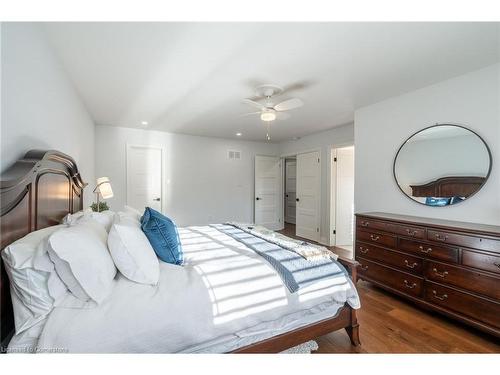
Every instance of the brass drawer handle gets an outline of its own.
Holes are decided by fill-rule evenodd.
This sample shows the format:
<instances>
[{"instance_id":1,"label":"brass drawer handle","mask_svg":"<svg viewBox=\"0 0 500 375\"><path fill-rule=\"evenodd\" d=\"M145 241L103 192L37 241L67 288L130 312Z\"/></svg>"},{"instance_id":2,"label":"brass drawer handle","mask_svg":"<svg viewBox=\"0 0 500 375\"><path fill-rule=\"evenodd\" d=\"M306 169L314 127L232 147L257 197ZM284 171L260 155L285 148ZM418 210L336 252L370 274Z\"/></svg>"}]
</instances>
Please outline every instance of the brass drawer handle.
<instances>
[{"instance_id":1,"label":"brass drawer handle","mask_svg":"<svg viewBox=\"0 0 500 375\"><path fill-rule=\"evenodd\" d=\"M445 242L448 238L448 236L447 235L441 236L440 234L436 233L435 235L435 239L439 241Z\"/></svg>"},{"instance_id":2,"label":"brass drawer handle","mask_svg":"<svg viewBox=\"0 0 500 375\"><path fill-rule=\"evenodd\" d=\"M433 272L438 276L442 278L444 278L448 275L448 271L446 271L442 272L442 273L437 270L437 268L433 268Z\"/></svg>"},{"instance_id":3,"label":"brass drawer handle","mask_svg":"<svg viewBox=\"0 0 500 375\"><path fill-rule=\"evenodd\" d=\"M406 233L407 232L409 236L415 236L418 232L419 231L415 230L406 229Z\"/></svg>"},{"instance_id":4,"label":"brass drawer handle","mask_svg":"<svg viewBox=\"0 0 500 375\"><path fill-rule=\"evenodd\" d=\"M404 261L406 266L409 268L413 269L414 268L419 264L415 262L412 264L410 264L408 260L406 260Z\"/></svg>"},{"instance_id":5,"label":"brass drawer handle","mask_svg":"<svg viewBox=\"0 0 500 375\"><path fill-rule=\"evenodd\" d=\"M405 278L404 282L405 286L406 287L410 289L414 289L417 285L416 283L412 283L411 286L408 281Z\"/></svg>"},{"instance_id":6,"label":"brass drawer handle","mask_svg":"<svg viewBox=\"0 0 500 375\"><path fill-rule=\"evenodd\" d=\"M368 270L369 266L368 268L368 265L366 265L360 264L360 267L362 271L364 271Z\"/></svg>"},{"instance_id":7,"label":"brass drawer handle","mask_svg":"<svg viewBox=\"0 0 500 375\"><path fill-rule=\"evenodd\" d=\"M431 291L433 292L434 298L435 298L442 301L446 300L448 298L447 294L444 294L441 296L438 295L436 290Z\"/></svg>"},{"instance_id":8,"label":"brass drawer handle","mask_svg":"<svg viewBox=\"0 0 500 375\"><path fill-rule=\"evenodd\" d=\"M361 246L360 245L359 249L361 253L365 254L369 252L369 249L368 248L364 248Z\"/></svg>"},{"instance_id":9,"label":"brass drawer handle","mask_svg":"<svg viewBox=\"0 0 500 375\"><path fill-rule=\"evenodd\" d=\"M378 241L380 238L380 236L374 236L373 234L371 235L370 236L371 240L376 241Z\"/></svg>"},{"instance_id":10,"label":"brass drawer handle","mask_svg":"<svg viewBox=\"0 0 500 375\"><path fill-rule=\"evenodd\" d=\"M366 227L369 226L369 222L365 221L361 221L360 224L362 227Z\"/></svg>"},{"instance_id":11,"label":"brass drawer handle","mask_svg":"<svg viewBox=\"0 0 500 375\"><path fill-rule=\"evenodd\" d=\"M432 252L433 249L430 247L429 247L425 249L424 250L424 246L422 245L420 245L419 248L422 253L426 253L427 254L431 252Z\"/></svg>"}]
</instances>

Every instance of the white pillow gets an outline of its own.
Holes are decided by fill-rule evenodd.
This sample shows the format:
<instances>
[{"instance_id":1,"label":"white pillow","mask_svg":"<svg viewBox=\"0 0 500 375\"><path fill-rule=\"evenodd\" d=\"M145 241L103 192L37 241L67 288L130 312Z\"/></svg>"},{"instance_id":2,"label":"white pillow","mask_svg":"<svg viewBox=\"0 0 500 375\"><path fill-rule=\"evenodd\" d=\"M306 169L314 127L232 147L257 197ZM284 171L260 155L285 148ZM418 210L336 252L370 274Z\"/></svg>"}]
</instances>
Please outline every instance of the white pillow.
<instances>
[{"instance_id":1,"label":"white pillow","mask_svg":"<svg viewBox=\"0 0 500 375\"><path fill-rule=\"evenodd\" d=\"M91 213L93 209L89 208L85 208L87 209L82 210L72 214L73 213L68 213L61 221L62 224L71 225L75 224L79 218L80 219L85 213Z\"/></svg>"},{"instance_id":2,"label":"white pillow","mask_svg":"<svg viewBox=\"0 0 500 375\"><path fill-rule=\"evenodd\" d=\"M147 238L141 229L138 221L136 222L129 217L120 218L120 215L116 215L114 223L110 230L108 238L108 246L112 257L117 268L124 276L133 281L140 283L154 285L158 283L160 271L158 258Z\"/></svg>"},{"instance_id":3,"label":"white pillow","mask_svg":"<svg viewBox=\"0 0 500 375\"><path fill-rule=\"evenodd\" d=\"M101 225L93 221L82 221L73 226L61 229L49 236L49 255L59 276L73 294L79 299L85 301L91 299L99 304L110 294L113 286L113 280L116 274L116 268L106 246L107 234Z\"/></svg>"},{"instance_id":4,"label":"white pillow","mask_svg":"<svg viewBox=\"0 0 500 375\"><path fill-rule=\"evenodd\" d=\"M2 252L2 256L11 285L11 296L13 305L16 335L30 328L45 318L50 311L69 294L66 287L56 273L46 251L47 239L51 234L64 227L64 225L57 225L32 232L8 246Z\"/></svg>"},{"instance_id":5,"label":"white pillow","mask_svg":"<svg viewBox=\"0 0 500 375\"><path fill-rule=\"evenodd\" d=\"M132 207L125 205L124 208L124 213L132 217L138 221L140 221L143 214L143 213Z\"/></svg>"},{"instance_id":6,"label":"white pillow","mask_svg":"<svg viewBox=\"0 0 500 375\"><path fill-rule=\"evenodd\" d=\"M75 225L80 222L92 220L97 222L103 226L108 233L113 221L116 212L109 210L99 212L95 212L90 209L83 210L85 211L80 211L74 214L69 214L63 219L63 223L70 225Z\"/></svg>"}]
</instances>

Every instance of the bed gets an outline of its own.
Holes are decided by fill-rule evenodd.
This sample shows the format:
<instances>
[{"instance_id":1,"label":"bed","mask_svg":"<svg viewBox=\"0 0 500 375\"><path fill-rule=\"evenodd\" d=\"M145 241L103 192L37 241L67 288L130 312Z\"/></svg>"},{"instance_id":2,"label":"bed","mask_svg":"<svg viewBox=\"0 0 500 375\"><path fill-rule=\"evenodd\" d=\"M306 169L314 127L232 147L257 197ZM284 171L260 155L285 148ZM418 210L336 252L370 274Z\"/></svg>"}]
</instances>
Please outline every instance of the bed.
<instances>
[{"instance_id":1,"label":"bed","mask_svg":"<svg viewBox=\"0 0 500 375\"><path fill-rule=\"evenodd\" d=\"M186 259L185 267L180 267L165 263L161 264L160 281L157 287L135 284L119 274L115 279L112 295L98 307L85 309L57 307L33 329L39 348L61 348L65 351L106 353L117 352L203 353L276 353L336 330L345 329L353 345L359 345L359 327L356 317L359 301L354 285L356 281L356 262L339 259L351 277L322 280L293 293L286 289L278 275L266 261L250 248L210 226L183 228L179 229ZM82 210L84 183L72 158L59 151L31 151L2 175L0 188L1 206L1 248L31 232L58 224L65 215ZM2 264L1 291L1 328L2 350L10 343L22 342L23 337L13 337L14 325L9 281Z\"/></svg>"}]
</instances>

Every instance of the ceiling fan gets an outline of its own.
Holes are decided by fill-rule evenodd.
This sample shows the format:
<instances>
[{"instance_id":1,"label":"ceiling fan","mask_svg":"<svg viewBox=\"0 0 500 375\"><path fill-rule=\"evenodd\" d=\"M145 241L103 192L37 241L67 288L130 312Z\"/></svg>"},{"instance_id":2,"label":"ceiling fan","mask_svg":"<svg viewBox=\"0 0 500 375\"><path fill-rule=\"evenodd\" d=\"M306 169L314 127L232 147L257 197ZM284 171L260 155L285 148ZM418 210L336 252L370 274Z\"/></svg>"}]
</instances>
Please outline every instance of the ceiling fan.
<instances>
[{"instance_id":1,"label":"ceiling fan","mask_svg":"<svg viewBox=\"0 0 500 375\"><path fill-rule=\"evenodd\" d=\"M275 104L273 98L283 93L283 88L270 84L265 84L256 88L256 100L265 99L263 104L252 99L247 98L243 100L243 102L259 109L259 111L244 114L241 116L260 115L260 119L265 122L270 122L276 120L284 120L290 117L290 114L285 112L300 107L304 104L301 99L295 98L289 99Z\"/></svg>"}]
</instances>

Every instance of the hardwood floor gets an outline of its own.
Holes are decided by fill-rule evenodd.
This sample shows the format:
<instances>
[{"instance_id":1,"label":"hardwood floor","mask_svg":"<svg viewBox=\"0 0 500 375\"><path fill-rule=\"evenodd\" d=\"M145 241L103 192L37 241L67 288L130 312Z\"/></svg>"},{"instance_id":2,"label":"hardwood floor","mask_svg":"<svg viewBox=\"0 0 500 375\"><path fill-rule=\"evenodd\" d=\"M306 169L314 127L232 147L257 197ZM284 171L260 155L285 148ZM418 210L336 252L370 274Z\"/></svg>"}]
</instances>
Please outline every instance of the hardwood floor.
<instances>
[{"instance_id":1,"label":"hardwood floor","mask_svg":"<svg viewBox=\"0 0 500 375\"><path fill-rule=\"evenodd\" d=\"M360 333L361 347L352 347L347 335L344 330L334 332L317 339L319 347L317 353L500 353L500 340L440 315L419 308L407 301L391 294L364 281L359 281L357 286L361 301L361 308L357 314L360 327ZM287 225L286 229L280 232L294 238L295 228ZM331 251L346 250L332 247ZM348 256L339 252L341 256L352 257L352 253Z\"/></svg>"},{"instance_id":2,"label":"hardwood floor","mask_svg":"<svg viewBox=\"0 0 500 375\"><path fill-rule=\"evenodd\" d=\"M360 325L360 333L361 347L352 347L346 333L342 330L323 336L317 340L319 347L318 353L500 353L500 340L435 313L425 311L398 297L388 293L364 281L359 281L357 287L361 301L361 308L357 313L358 321Z\"/></svg>"}]
</instances>

